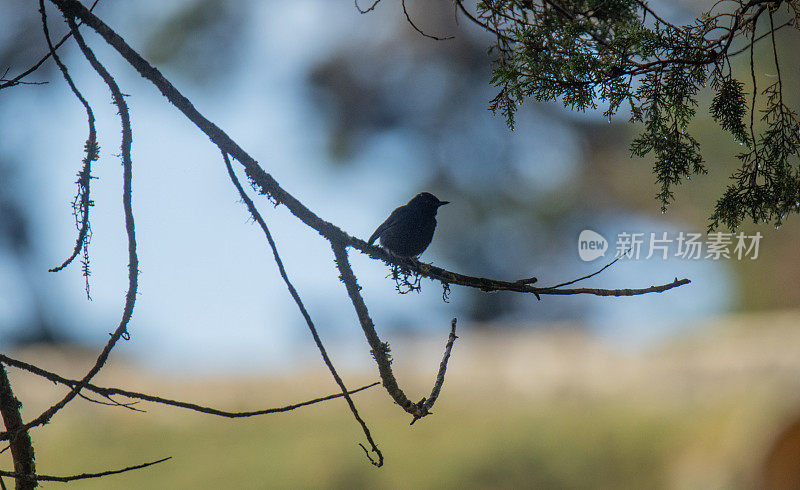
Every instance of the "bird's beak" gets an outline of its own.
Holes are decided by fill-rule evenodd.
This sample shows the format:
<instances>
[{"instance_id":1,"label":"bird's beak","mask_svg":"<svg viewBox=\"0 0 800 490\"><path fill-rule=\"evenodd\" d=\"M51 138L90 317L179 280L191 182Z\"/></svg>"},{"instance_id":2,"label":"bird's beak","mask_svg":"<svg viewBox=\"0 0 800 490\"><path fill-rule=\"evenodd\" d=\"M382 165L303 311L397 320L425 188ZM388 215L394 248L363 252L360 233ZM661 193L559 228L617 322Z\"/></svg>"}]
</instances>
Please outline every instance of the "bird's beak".
<instances>
[{"instance_id":1,"label":"bird's beak","mask_svg":"<svg viewBox=\"0 0 800 490\"><path fill-rule=\"evenodd\" d=\"M448 201L439 201L438 203L438 207L439 206L445 205L451 203Z\"/></svg>"}]
</instances>

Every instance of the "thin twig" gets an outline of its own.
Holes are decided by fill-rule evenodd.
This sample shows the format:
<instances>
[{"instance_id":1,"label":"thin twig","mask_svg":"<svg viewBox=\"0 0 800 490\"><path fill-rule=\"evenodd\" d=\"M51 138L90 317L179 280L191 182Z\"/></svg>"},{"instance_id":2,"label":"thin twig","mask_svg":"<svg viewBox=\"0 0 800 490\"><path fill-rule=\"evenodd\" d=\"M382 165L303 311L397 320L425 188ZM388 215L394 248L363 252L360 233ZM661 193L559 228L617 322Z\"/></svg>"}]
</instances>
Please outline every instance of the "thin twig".
<instances>
[{"instance_id":1,"label":"thin twig","mask_svg":"<svg viewBox=\"0 0 800 490\"><path fill-rule=\"evenodd\" d=\"M120 407L128 409L132 411L140 412L144 413L146 410L139 409L133 406L131 406L139 402L121 403L116 401L109 397L104 395L109 401L97 400L88 396L83 393L79 393L78 396L83 399L91 403L100 405L116 407Z\"/></svg>"},{"instance_id":2,"label":"thin twig","mask_svg":"<svg viewBox=\"0 0 800 490\"><path fill-rule=\"evenodd\" d=\"M646 1L640 0L636 0L636 3L638 3L645 13L649 13L655 18L657 22L661 22L661 23L678 32L685 35L685 32L679 27L665 20L657 14L654 10L650 8Z\"/></svg>"},{"instance_id":3,"label":"thin twig","mask_svg":"<svg viewBox=\"0 0 800 490\"><path fill-rule=\"evenodd\" d=\"M772 35L783 28L794 24L794 19L790 19L790 20L780 25L773 30L771 30L753 39L745 46L739 49L728 54L728 56L732 57L740 54L750 49L750 43L756 43L761 40Z\"/></svg>"},{"instance_id":4,"label":"thin twig","mask_svg":"<svg viewBox=\"0 0 800 490\"><path fill-rule=\"evenodd\" d=\"M22 82L21 80L35 71L44 64L43 63L49 59L53 52L57 49L73 35L71 31L63 36L60 41L32 66L14 78L9 80L0 80L4 82L0 84L0 90L12 86L20 84L39 85L45 84L48 82ZM95 0L89 10L92 11L100 0Z\"/></svg>"},{"instance_id":5,"label":"thin twig","mask_svg":"<svg viewBox=\"0 0 800 490\"><path fill-rule=\"evenodd\" d=\"M425 37L432 39L441 41L444 40L449 40L454 38L454 36L440 37L428 34L423 31L414 23L409 14L406 7L405 0L401 0L402 8L406 18L409 24L420 34Z\"/></svg>"},{"instance_id":6,"label":"thin twig","mask_svg":"<svg viewBox=\"0 0 800 490\"><path fill-rule=\"evenodd\" d=\"M29 474L15 472L11 472L0 470L0 475L16 478L19 480L25 480L34 482L39 481L68 482L79 480L97 478L126 472L144 468L158 464L173 458L171 456L158 460L115 470L111 470L95 473L84 473L76 475L66 476L61 476Z\"/></svg>"},{"instance_id":7,"label":"thin twig","mask_svg":"<svg viewBox=\"0 0 800 490\"><path fill-rule=\"evenodd\" d=\"M373 4L368 8L364 10L359 6L358 0L354 0L355 6L357 10L358 10L360 14L365 14L370 12L376 8L377 6L381 1L382 0L374 0Z\"/></svg>"},{"instance_id":8,"label":"thin twig","mask_svg":"<svg viewBox=\"0 0 800 490\"><path fill-rule=\"evenodd\" d=\"M600 269L592 273L573 280L545 288L546 289L553 289L576 283L583 280L587 279L599 274L605 270L613 265L623 257L628 252L626 249L626 252L620 255Z\"/></svg>"},{"instance_id":9,"label":"thin twig","mask_svg":"<svg viewBox=\"0 0 800 490\"><path fill-rule=\"evenodd\" d=\"M513 41L513 39L503 34L499 31L487 24L482 22L470 13L463 4L463 0L455 0L455 3L458 8L470 21L492 33L502 40L507 41Z\"/></svg>"}]
</instances>

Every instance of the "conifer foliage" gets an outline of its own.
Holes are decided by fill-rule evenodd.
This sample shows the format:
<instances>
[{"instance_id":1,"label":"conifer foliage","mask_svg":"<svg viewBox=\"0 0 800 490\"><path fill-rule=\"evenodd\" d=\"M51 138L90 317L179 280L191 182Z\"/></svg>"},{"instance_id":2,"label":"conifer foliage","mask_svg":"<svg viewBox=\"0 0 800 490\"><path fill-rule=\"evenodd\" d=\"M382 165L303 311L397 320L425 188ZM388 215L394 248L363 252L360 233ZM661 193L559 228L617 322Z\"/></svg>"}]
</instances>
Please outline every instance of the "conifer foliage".
<instances>
[{"instance_id":1,"label":"conifer foliage","mask_svg":"<svg viewBox=\"0 0 800 490\"><path fill-rule=\"evenodd\" d=\"M686 25L672 24L642 0L484 0L472 11L460 0L456 0L457 7L473 21L494 35L496 41L489 51L496 57L491 83L499 89L489 108L504 117L512 130L519 105L529 98L540 101L558 100L571 109L583 110L604 107L608 119L626 105L632 121L642 127L629 148L634 156L654 155L654 171L659 187L657 195L663 210L672 202L675 184L707 171L697 140L690 134L689 127L698 110L698 95L706 86L715 92L709 111L713 119L741 145L740 165L710 217L709 230L722 225L735 230L743 221L770 222L779 226L788 213L800 211L800 121L796 110L783 101L787 86L781 68L780 47L789 45L776 42L776 35L788 31L794 44L800 47L800 0L720 0L709 10ZM759 60L761 68L775 74L767 87L759 86L754 68L756 48L771 45L768 58Z\"/></svg>"}]
</instances>

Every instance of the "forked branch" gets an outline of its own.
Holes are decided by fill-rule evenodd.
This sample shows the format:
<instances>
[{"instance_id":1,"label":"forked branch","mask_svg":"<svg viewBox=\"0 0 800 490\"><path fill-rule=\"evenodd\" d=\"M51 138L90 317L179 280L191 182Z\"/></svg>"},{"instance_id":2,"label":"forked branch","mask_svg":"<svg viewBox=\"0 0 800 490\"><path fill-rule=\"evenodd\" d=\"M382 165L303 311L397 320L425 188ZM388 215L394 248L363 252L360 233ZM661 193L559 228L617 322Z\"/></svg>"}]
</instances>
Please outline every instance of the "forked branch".
<instances>
[{"instance_id":1,"label":"forked branch","mask_svg":"<svg viewBox=\"0 0 800 490\"><path fill-rule=\"evenodd\" d=\"M445 351L443 356L434 386L429 397L422 399L418 404L424 414L429 414L438 397L443 385L447 366L454 343L457 338L456 333L456 328L457 318L451 319L451 330L445 347ZM411 423L413 425L419 418L414 418Z\"/></svg>"}]
</instances>

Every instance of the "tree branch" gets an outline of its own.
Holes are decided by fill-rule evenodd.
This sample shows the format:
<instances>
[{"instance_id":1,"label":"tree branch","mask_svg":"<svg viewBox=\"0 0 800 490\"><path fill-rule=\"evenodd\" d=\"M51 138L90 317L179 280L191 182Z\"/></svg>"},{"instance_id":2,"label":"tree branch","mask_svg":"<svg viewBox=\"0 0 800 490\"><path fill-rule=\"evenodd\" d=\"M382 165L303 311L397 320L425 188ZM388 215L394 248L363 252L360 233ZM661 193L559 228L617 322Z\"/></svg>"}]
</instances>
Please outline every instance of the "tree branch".
<instances>
[{"instance_id":1,"label":"tree branch","mask_svg":"<svg viewBox=\"0 0 800 490\"><path fill-rule=\"evenodd\" d=\"M16 472L11 472L0 470L0 476L7 476L17 478L18 481L27 481L34 484L38 481L68 482L86 479L98 478L144 468L158 464L171 459L171 457L167 457L162 459L150 462L115 470L111 470L95 473L84 473L76 475L66 476L60 476L27 474Z\"/></svg>"},{"instance_id":2,"label":"tree branch","mask_svg":"<svg viewBox=\"0 0 800 490\"><path fill-rule=\"evenodd\" d=\"M355 6L359 13L364 14L368 13L376 8L377 6L381 1L382 0L374 0L371 6L366 9L362 9L358 4L358 0L354 0Z\"/></svg>"},{"instance_id":3,"label":"tree branch","mask_svg":"<svg viewBox=\"0 0 800 490\"><path fill-rule=\"evenodd\" d=\"M408 12L406 7L405 0L401 0L401 4L403 12L404 13L408 23L413 27L413 29L423 36L431 39L440 41L445 40L449 40L455 38L452 36L440 37L428 34L421 30L414 22L411 18ZM375 5L369 9L370 11ZM366 11L360 13L366 13Z\"/></svg>"},{"instance_id":4,"label":"tree branch","mask_svg":"<svg viewBox=\"0 0 800 490\"><path fill-rule=\"evenodd\" d=\"M534 287L530 285L530 279L522 279L514 282L481 277L464 275L412 259L397 258L378 246L371 246L359 239L348 236L352 241L349 245L365 253L371 257L379 259L390 265L397 265L406 268L432 280L436 280L444 284L454 284L479 289L486 292L495 291L510 291L533 294L538 297L542 295L565 295L588 294L600 296L631 296L666 291L690 283L689 279L676 279L669 283L645 288L633 289L575 288L562 288L577 281L572 281L553 286Z\"/></svg>"},{"instance_id":5,"label":"tree branch","mask_svg":"<svg viewBox=\"0 0 800 490\"><path fill-rule=\"evenodd\" d=\"M25 429L20 411L21 404L14 395L4 365L0 361L0 412L7 432L15 435L10 438L10 448L16 474L26 476L35 474L35 454L29 432ZM28 490L37 486L35 481L17 477L16 490Z\"/></svg>"}]
</instances>

